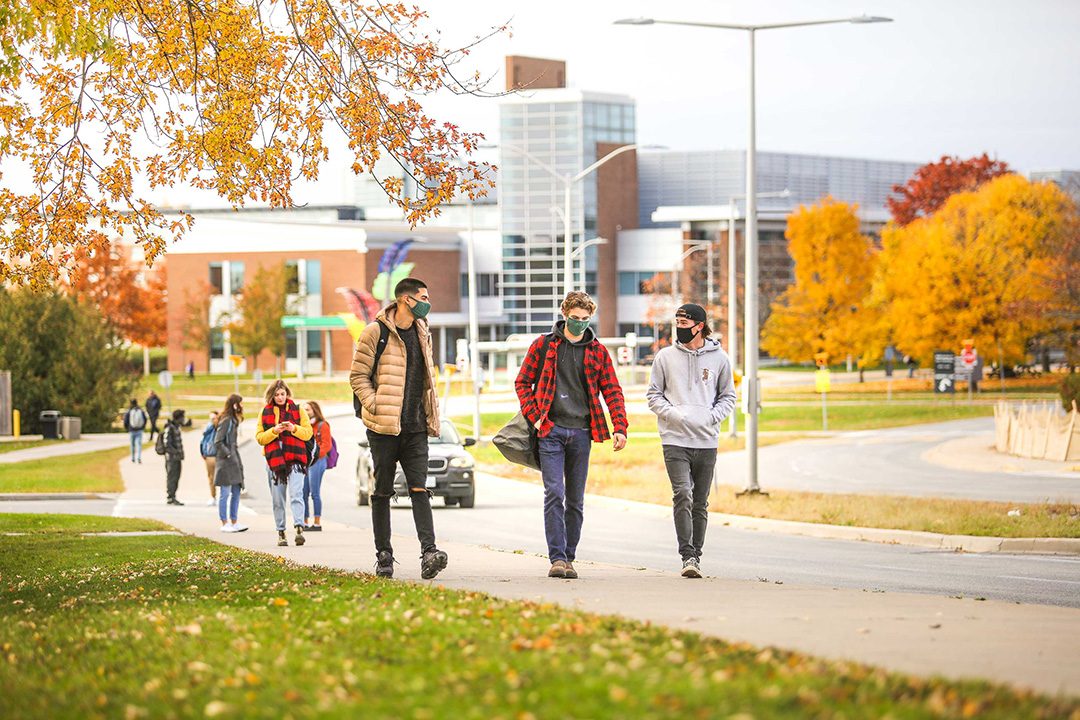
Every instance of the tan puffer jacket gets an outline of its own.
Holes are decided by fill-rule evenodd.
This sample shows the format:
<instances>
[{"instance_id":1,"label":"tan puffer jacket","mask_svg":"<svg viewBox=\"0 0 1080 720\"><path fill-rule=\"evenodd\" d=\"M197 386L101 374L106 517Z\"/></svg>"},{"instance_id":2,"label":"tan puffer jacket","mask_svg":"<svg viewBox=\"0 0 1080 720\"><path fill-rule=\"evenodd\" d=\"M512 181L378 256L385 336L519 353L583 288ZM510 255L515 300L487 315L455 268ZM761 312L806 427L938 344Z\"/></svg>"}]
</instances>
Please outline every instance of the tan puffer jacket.
<instances>
[{"instance_id":1,"label":"tan puffer jacket","mask_svg":"<svg viewBox=\"0 0 1080 720\"><path fill-rule=\"evenodd\" d=\"M350 384L362 407L362 419L366 427L377 433L395 436L399 434L406 373L406 349L393 320L396 305L391 305L380 312L375 321L365 326L357 343L351 368ZM441 434L436 391L436 369L432 360L431 337L426 320L415 320L421 347L427 367L427 386L423 395L424 408L426 413L428 434L433 437ZM378 323L382 322L390 329L387 344L380 358L374 384L370 376L380 332Z\"/></svg>"}]
</instances>

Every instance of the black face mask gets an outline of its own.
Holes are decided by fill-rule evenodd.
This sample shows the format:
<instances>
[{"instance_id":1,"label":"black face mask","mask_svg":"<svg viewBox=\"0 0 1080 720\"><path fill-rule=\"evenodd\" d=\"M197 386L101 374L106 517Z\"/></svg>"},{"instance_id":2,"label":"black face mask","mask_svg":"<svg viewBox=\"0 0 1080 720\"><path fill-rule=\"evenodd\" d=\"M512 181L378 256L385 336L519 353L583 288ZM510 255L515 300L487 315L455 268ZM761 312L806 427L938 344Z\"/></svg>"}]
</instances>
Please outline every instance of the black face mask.
<instances>
[{"instance_id":1,"label":"black face mask","mask_svg":"<svg viewBox=\"0 0 1080 720\"><path fill-rule=\"evenodd\" d=\"M693 341L700 331L695 332L692 327L688 328L680 327L675 327L678 342L685 345Z\"/></svg>"}]
</instances>

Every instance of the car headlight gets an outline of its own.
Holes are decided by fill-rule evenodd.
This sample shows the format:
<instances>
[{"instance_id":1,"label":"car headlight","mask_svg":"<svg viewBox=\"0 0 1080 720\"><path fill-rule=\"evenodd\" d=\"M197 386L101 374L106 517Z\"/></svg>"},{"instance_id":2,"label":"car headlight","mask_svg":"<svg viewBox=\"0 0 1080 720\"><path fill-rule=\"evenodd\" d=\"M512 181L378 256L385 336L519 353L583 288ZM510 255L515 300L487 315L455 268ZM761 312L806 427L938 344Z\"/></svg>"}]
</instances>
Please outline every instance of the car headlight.
<instances>
[{"instance_id":1,"label":"car headlight","mask_svg":"<svg viewBox=\"0 0 1080 720\"><path fill-rule=\"evenodd\" d=\"M471 456L461 456L457 457L450 458L449 464L451 467L464 468L471 468L475 465L474 460Z\"/></svg>"}]
</instances>

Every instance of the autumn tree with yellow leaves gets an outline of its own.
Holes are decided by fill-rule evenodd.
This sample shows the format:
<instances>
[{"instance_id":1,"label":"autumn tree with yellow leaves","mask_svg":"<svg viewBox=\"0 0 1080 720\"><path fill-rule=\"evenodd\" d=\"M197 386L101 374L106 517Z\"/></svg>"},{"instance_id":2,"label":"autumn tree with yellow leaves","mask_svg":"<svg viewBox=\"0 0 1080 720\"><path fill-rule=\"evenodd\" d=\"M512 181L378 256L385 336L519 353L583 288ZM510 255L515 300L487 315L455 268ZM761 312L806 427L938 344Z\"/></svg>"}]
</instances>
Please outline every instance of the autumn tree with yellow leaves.
<instances>
[{"instance_id":1,"label":"autumn tree with yellow leaves","mask_svg":"<svg viewBox=\"0 0 1080 720\"><path fill-rule=\"evenodd\" d=\"M1075 322L1075 308L1066 307L1072 300L1059 290L1077 268L1064 261L1078 231L1075 206L1069 197L1052 183L1033 183L1012 173L991 180L975 191L954 194L938 212L903 227L887 226L882 235L883 247L875 292L885 316L895 345L926 363L937 349L956 349L963 338L972 338L983 356L1004 363L1023 361L1029 339L1054 330L1063 322Z\"/></svg>"},{"instance_id":2,"label":"autumn tree with yellow leaves","mask_svg":"<svg viewBox=\"0 0 1080 720\"><path fill-rule=\"evenodd\" d=\"M475 198L492 185L486 167L466 158L483 137L426 115L419 100L434 91L480 92L484 84L476 74L460 79L452 70L470 48L449 49L428 34L426 13L411 5L353 0L127 0L0 0L0 213L7 220L0 229L0 282L46 287L65 274L77 250L100 247L121 236L141 246L149 265L194 222L187 214L171 221L141 196L147 188L182 186L211 190L238 207L249 201L288 208L294 180L314 180L327 156L326 133L337 127L347 140L354 173L371 173L379 157L393 158L416 182L417 194L408 194L400 177L376 178L412 224L438 213L438 205L460 192Z\"/></svg>"},{"instance_id":3,"label":"autumn tree with yellow leaves","mask_svg":"<svg viewBox=\"0 0 1080 720\"><path fill-rule=\"evenodd\" d=\"M761 348L771 355L799 362L813 360L815 354L824 352L834 359L862 354L866 327L871 322L865 304L870 291L876 257L872 239L860 233L857 207L826 197L814 206L802 206L789 217L785 234L794 264L795 281L771 307L771 312L762 329Z\"/></svg>"}]
</instances>

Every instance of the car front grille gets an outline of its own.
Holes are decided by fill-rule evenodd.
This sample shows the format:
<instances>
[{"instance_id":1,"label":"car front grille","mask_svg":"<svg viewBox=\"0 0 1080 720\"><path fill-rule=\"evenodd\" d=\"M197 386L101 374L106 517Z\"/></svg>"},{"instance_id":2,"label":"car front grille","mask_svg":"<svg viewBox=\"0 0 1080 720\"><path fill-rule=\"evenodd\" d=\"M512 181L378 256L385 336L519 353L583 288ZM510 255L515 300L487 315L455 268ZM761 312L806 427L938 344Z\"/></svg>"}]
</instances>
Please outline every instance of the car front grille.
<instances>
[{"instance_id":1,"label":"car front grille","mask_svg":"<svg viewBox=\"0 0 1080 720\"><path fill-rule=\"evenodd\" d=\"M428 474L435 474L446 472L448 465L448 460L445 458L429 458L428 463Z\"/></svg>"}]
</instances>

